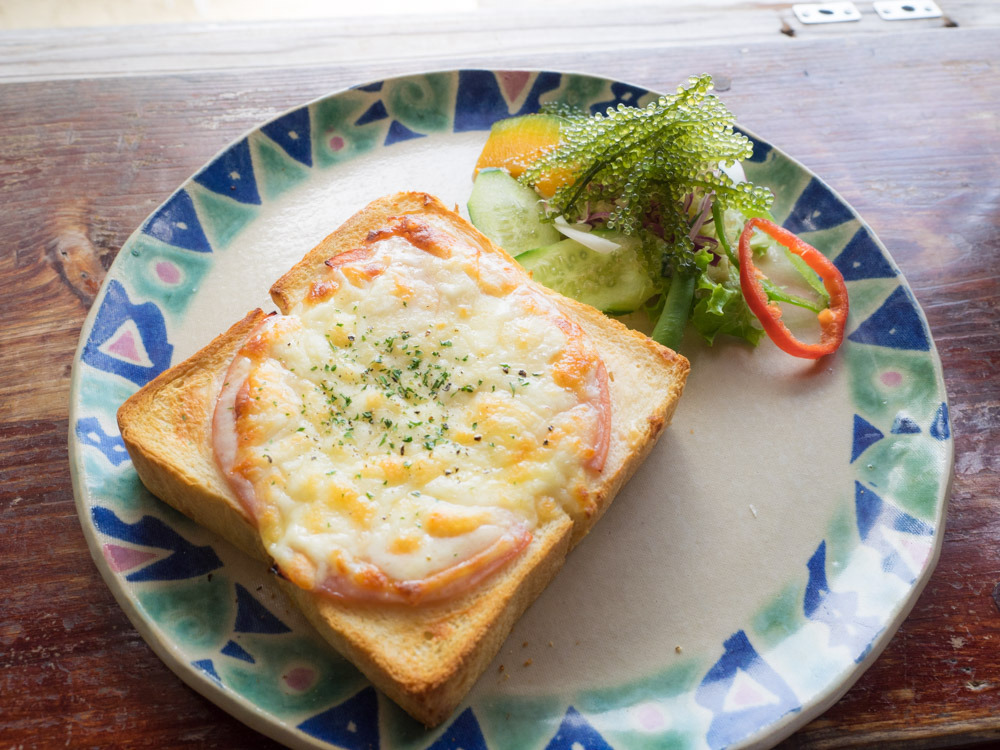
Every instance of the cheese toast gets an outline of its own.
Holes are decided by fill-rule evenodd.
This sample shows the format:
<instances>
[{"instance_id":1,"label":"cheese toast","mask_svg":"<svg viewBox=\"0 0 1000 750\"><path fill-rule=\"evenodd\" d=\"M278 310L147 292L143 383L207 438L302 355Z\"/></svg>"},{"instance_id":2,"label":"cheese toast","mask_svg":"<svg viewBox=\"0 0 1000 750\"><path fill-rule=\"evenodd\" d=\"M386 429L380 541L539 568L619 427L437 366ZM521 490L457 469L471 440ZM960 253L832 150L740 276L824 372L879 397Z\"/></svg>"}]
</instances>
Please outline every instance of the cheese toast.
<instances>
[{"instance_id":1,"label":"cheese toast","mask_svg":"<svg viewBox=\"0 0 1000 750\"><path fill-rule=\"evenodd\" d=\"M500 248L429 194L410 192L379 198L344 223L275 283L270 292L280 315L254 310L196 354L161 374L126 401L117 413L120 430L139 477L153 494L279 572L280 585L324 638L394 701L426 726L438 725L453 711L495 655L519 616L541 592L651 449L673 414L688 373L688 360L601 313L539 286ZM321 516L295 500L304 494L336 508ZM338 368L337 388L314 371ZM315 551L326 539L338 545L336 554ZM392 514L402 507L412 516L398 521ZM363 529L364 544L351 536L352 529ZM387 336L389 315L400 317Z\"/></svg>"}]
</instances>

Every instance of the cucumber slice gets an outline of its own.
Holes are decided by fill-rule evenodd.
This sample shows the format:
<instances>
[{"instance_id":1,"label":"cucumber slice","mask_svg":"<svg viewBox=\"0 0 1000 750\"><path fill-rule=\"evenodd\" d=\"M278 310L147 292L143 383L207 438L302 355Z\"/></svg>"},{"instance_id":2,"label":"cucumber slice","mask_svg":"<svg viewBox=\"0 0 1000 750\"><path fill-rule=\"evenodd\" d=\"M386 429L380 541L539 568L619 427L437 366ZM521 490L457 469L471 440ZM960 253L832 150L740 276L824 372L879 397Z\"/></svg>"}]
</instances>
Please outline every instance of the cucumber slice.
<instances>
[{"instance_id":1,"label":"cucumber slice","mask_svg":"<svg viewBox=\"0 0 1000 750\"><path fill-rule=\"evenodd\" d=\"M564 295L593 306L609 314L622 314L634 311L660 290L648 272L640 256L639 241L608 232L600 234L619 243L622 248L606 254L594 251L572 239L566 239L551 245L526 252L516 256L516 260L531 273L534 280Z\"/></svg>"},{"instance_id":2,"label":"cucumber slice","mask_svg":"<svg viewBox=\"0 0 1000 750\"><path fill-rule=\"evenodd\" d=\"M512 255L557 242L562 237L550 223L543 222L539 208L539 197L534 190L519 183L505 171L498 169L482 169L477 176L467 206L472 223L484 234Z\"/></svg>"}]
</instances>

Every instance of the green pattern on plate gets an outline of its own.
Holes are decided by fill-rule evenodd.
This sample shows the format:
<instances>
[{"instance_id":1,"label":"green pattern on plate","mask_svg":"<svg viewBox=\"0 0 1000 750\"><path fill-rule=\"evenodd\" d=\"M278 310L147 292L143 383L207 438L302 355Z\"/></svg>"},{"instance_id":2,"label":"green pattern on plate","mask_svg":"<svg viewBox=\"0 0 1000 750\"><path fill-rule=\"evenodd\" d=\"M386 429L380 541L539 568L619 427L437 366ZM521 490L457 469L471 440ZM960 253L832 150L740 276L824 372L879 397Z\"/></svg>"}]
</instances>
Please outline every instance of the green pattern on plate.
<instances>
[{"instance_id":1,"label":"green pattern on plate","mask_svg":"<svg viewBox=\"0 0 1000 750\"><path fill-rule=\"evenodd\" d=\"M205 233L214 249L226 249L236 236L258 216L260 208L242 203L204 188L193 186L189 188Z\"/></svg>"},{"instance_id":2,"label":"green pattern on plate","mask_svg":"<svg viewBox=\"0 0 1000 750\"><path fill-rule=\"evenodd\" d=\"M256 659L254 665L234 658L219 663L219 673L225 683L263 709L277 713L300 712L313 712L326 706L331 699L335 702L345 700L364 686L366 681L353 665L327 648L316 638L291 633L277 637L250 633L237 636L239 646ZM314 675L297 690L292 679L297 671Z\"/></svg>"},{"instance_id":3,"label":"green pattern on plate","mask_svg":"<svg viewBox=\"0 0 1000 750\"><path fill-rule=\"evenodd\" d=\"M925 353L884 349L848 342L844 346L844 354L849 364L851 394L859 412L885 431L891 427L892 421L901 410L905 409L923 425L933 417L940 405L940 393L935 364Z\"/></svg>"},{"instance_id":4,"label":"green pattern on plate","mask_svg":"<svg viewBox=\"0 0 1000 750\"><path fill-rule=\"evenodd\" d=\"M409 129L422 134L450 131L452 126L450 114L453 110L456 82L454 76L447 74L429 74L424 76L388 81L384 84L382 90L383 100L391 118L399 122Z\"/></svg>"},{"instance_id":5,"label":"green pattern on plate","mask_svg":"<svg viewBox=\"0 0 1000 750\"><path fill-rule=\"evenodd\" d=\"M220 572L212 575L188 580L165 582L151 589L136 586L136 597L139 603L175 643L185 648L203 649L224 641L232 626L232 621L235 614L235 602L232 596L232 581Z\"/></svg>"},{"instance_id":6,"label":"green pattern on plate","mask_svg":"<svg viewBox=\"0 0 1000 750\"><path fill-rule=\"evenodd\" d=\"M154 301L165 311L176 317L182 316L198 288L204 275L211 268L212 261L208 254L194 253L176 248L147 235L138 235L131 237L122 250L136 257L144 267L134 278L134 290L140 297Z\"/></svg>"},{"instance_id":7,"label":"green pattern on plate","mask_svg":"<svg viewBox=\"0 0 1000 750\"><path fill-rule=\"evenodd\" d=\"M317 102L312 108L312 123L313 153L318 167L328 167L348 161L369 152L379 144L384 136L387 124L384 120L361 126L351 126L378 97L358 90L351 90Z\"/></svg>"},{"instance_id":8,"label":"green pattern on plate","mask_svg":"<svg viewBox=\"0 0 1000 750\"><path fill-rule=\"evenodd\" d=\"M285 151L262 136L251 138L252 147L255 151L257 162L260 168L258 183L262 188L264 198L268 200L275 200L294 187L308 180L310 173L309 169L294 159L288 156Z\"/></svg>"},{"instance_id":9,"label":"green pattern on plate","mask_svg":"<svg viewBox=\"0 0 1000 750\"><path fill-rule=\"evenodd\" d=\"M785 587L752 618L752 628L761 643L768 647L773 647L800 629L805 622L805 618L802 612L802 602L805 589L804 582L796 581Z\"/></svg>"}]
</instances>

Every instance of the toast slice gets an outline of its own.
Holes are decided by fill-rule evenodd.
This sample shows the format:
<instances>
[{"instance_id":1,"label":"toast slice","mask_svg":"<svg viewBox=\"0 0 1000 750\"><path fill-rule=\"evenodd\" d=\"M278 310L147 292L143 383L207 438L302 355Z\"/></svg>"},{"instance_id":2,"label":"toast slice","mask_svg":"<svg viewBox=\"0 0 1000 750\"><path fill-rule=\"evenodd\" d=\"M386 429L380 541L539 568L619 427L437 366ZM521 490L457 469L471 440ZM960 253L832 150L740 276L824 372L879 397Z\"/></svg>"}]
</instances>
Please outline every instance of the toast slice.
<instances>
[{"instance_id":1,"label":"toast slice","mask_svg":"<svg viewBox=\"0 0 1000 750\"><path fill-rule=\"evenodd\" d=\"M590 502L581 513L558 512L540 520L528 544L515 558L471 589L440 601L416 605L332 598L299 587L278 577L284 590L323 637L401 707L428 727L439 724L454 710L500 648L518 618L560 569L570 549L583 538L645 457L672 416L688 374L688 360L591 308L536 285L525 272L517 283L533 285L585 332L606 366L612 417L603 470L587 491ZM255 524L216 463L212 439L213 412L230 362L266 314L256 309L192 357L166 371L132 396L117 412L121 434L141 480L152 493L268 566L272 563ZM438 200L422 193L399 193L375 201L344 223L274 284L270 295L283 314L312 291L328 259L360 246L370 234L403 217L413 217L480 251L511 260L506 253Z\"/></svg>"}]
</instances>

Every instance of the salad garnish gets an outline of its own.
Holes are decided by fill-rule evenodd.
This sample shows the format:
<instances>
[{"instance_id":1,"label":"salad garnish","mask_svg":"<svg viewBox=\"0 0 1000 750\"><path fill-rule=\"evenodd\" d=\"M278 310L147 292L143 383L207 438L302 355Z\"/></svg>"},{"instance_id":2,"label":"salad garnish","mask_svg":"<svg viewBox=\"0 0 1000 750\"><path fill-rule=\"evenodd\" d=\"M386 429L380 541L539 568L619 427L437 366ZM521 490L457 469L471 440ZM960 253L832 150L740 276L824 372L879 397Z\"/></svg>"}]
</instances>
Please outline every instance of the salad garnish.
<instances>
[{"instance_id":1,"label":"salad garnish","mask_svg":"<svg viewBox=\"0 0 1000 750\"><path fill-rule=\"evenodd\" d=\"M540 113L497 122L479 160L470 211L474 223L498 202L493 195L503 193L503 237L493 237L519 259L529 260L535 280L615 314L631 312L637 296L649 295L642 306L655 322L652 338L676 350L688 323L710 344L719 334L739 337L755 345L766 332L780 348L794 355L815 358L836 350L842 339L847 307L846 289L838 269L819 252L770 221L771 191L746 181L740 162L752 156L753 142L734 128L735 117L715 95L710 75L689 78L687 84L641 108L622 105L594 115L562 104L545 105ZM519 193L501 181L515 179L527 191L521 201L530 221L547 223L565 238L540 248L515 230L510 197ZM816 312L821 332L820 344L802 344L780 320L782 303ZM798 273L802 294L793 294L760 272L756 259L778 259ZM593 271L624 264L641 269L642 288L625 289L621 273L602 284ZM732 248L739 237L739 253Z\"/></svg>"}]
</instances>

